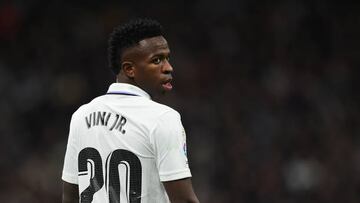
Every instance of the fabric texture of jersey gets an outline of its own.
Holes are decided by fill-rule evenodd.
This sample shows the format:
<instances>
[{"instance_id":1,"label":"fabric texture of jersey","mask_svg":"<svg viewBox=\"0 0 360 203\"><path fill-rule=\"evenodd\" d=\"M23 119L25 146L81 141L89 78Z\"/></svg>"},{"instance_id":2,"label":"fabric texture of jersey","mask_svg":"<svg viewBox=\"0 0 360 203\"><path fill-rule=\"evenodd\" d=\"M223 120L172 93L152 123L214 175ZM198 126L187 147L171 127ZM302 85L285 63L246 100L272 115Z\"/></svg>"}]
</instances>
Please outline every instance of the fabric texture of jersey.
<instances>
[{"instance_id":1,"label":"fabric texture of jersey","mask_svg":"<svg viewBox=\"0 0 360 203\"><path fill-rule=\"evenodd\" d=\"M94 202L109 202L109 198L122 202L129 202L140 198L142 203L157 203L170 202L161 182L191 177L186 154L186 137L179 113L167 106L152 101L146 92L133 85L121 83L114 83L109 88L107 94L96 98L89 103L82 106L73 114L70 125L70 129L63 170L62 179L67 182L78 185L80 198L88 198Z\"/></svg>"}]
</instances>

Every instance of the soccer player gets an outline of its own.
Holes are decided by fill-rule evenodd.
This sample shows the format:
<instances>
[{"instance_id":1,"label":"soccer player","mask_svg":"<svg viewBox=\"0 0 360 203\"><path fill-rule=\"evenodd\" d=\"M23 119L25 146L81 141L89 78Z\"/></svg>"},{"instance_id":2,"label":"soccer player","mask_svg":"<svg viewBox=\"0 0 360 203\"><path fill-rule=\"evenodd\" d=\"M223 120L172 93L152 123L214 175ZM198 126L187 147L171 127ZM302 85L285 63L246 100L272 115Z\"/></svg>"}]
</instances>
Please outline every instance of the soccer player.
<instances>
[{"instance_id":1,"label":"soccer player","mask_svg":"<svg viewBox=\"0 0 360 203\"><path fill-rule=\"evenodd\" d=\"M185 132L182 125L179 113L171 108L153 101L152 98L159 96L172 89L172 77L173 67L169 64L170 50L167 42L163 35L162 26L156 21L149 19L137 19L115 28L109 39L109 60L111 68L116 75L116 83L111 84L106 94L95 98L91 102L80 107L72 116L62 176L63 182L63 203L78 202L92 202L103 203L107 202L154 203L195 203L199 202L192 188L191 175L187 161Z\"/></svg>"}]
</instances>

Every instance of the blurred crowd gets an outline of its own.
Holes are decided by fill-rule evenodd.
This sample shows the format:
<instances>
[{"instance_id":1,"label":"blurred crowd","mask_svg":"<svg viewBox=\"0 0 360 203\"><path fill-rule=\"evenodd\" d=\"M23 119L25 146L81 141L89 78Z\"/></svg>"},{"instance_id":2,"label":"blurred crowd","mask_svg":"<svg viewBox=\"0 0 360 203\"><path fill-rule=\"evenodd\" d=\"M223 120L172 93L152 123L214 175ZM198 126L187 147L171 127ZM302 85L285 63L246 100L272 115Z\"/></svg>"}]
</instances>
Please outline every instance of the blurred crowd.
<instances>
[{"instance_id":1,"label":"blurred crowd","mask_svg":"<svg viewBox=\"0 0 360 203\"><path fill-rule=\"evenodd\" d=\"M0 132L1 136L0 149L0 202L61 202L61 173L71 115L79 106L104 93L114 79L107 62L107 38L113 27L135 17L153 17L163 24L172 52L172 62L175 72L174 91L160 101L180 111L186 131L194 186L200 200L205 203L222 203L235 202L258 203L360 203L360 98L358 93L360 70L360 39L360 4L342 2L302 1L295 0L263 2L245 0L143 1L81 1L5 0L0 2Z\"/></svg>"}]
</instances>

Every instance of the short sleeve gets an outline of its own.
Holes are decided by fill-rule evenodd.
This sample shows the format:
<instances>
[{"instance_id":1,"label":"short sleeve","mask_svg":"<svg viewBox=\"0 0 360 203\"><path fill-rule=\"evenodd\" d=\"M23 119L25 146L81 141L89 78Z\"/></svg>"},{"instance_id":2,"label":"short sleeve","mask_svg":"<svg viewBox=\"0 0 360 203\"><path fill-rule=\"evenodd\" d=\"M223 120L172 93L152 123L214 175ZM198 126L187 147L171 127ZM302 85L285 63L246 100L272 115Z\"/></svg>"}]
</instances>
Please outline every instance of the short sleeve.
<instances>
[{"instance_id":1,"label":"short sleeve","mask_svg":"<svg viewBox=\"0 0 360 203\"><path fill-rule=\"evenodd\" d=\"M74 184L78 184L78 163L77 159L78 155L77 145L76 136L76 131L75 124L76 122L74 118L75 116L73 115L70 123L70 127L67 145L64 161L64 163L62 175L62 179L67 182L70 183Z\"/></svg>"},{"instance_id":2,"label":"short sleeve","mask_svg":"<svg viewBox=\"0 0 360 203\"><path fill-rule=\"evenodd\" d=\"M191 177L191 173L188 164L187 154L186 147L186 137L184 129L181 122L180 115L175 111L169 111L161 116L158 120L155 128L151 136L154 149L156 162L159 173L160 179L162 182L167 181L176 180L184 178Z\"/></svg>"}]
</instances>

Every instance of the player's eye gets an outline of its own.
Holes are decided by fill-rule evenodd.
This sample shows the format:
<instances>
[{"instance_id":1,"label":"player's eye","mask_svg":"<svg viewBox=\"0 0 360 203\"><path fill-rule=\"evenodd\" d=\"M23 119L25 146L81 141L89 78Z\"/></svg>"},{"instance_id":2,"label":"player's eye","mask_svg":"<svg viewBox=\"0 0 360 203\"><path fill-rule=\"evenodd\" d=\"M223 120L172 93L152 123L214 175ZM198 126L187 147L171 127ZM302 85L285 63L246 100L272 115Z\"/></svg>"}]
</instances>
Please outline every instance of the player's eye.
<instances>
[{"instance_id":1,"label":"player's eye","mask_svg":"<svg viewBox=\"0 0 360 203\"><path fill-rule=\"evenodd\" d=\"M170 56L167 56L165 57L168 62L170 61Z\"/></svg>"},{"instance_id":2,"label":"player's eye","mask_svg":"<svg viewBox=\"0 0 360 203\"><path fill-rule=\"evenodd\" d=\"M160 64L161 62L161 58L157 57L158 58L155 58L151 61L155 64Z\"/></svg>"}]
</instances>

